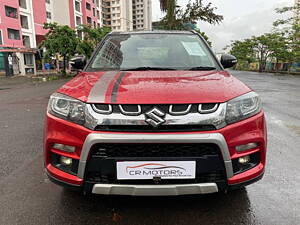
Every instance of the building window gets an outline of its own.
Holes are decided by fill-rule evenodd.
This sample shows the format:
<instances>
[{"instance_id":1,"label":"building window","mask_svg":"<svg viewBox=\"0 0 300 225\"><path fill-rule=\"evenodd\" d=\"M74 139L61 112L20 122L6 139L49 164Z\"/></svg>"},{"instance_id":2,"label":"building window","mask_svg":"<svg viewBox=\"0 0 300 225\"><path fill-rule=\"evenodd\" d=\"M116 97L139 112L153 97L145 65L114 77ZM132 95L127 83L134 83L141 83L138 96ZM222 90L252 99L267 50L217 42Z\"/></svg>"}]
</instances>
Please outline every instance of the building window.
<instances>
[{"instance_id":1,"label":"building window","mask_svg":"<svg viewBox=\"0 0 300 225\"><path fill-rule=\"evenodd\" d=\"M86 8L87 10L91 10L91 5L88 3L86 3Z\"/></svg>"},{"instance_id":2,"label":"building window","mask_svg":"<svg viewBox=\"0 0 300 225\"><path fill-rule=\"evenodd\" d=\"M23 44L25 47L30 48L31 47L30 42L30 37L28 36L23 35L22 37L23 43Z\"/></svg>"},{"instance_id":3,"label":"building window","mask_svg":"<svg viewBox=\"0 0 300 225\"><path fill-rule=\"evenodd\" d=\"M80 40L83 40L83 32L81 31L77 31L77 35Z\"/></svg>"},{"instance_id":4,"label":"building window","mask_svg":"<svg viewBox=\"0 0 300 225\"><path fill-rule=\"evenodd\" d=\"M96 12L94 7L93 10L93 17L96 17Z\"/></svg>"},{"instance_id":5,"label":"building window","mask_svg":"<svg viewBox=\"0 0 300 225\"><path fill-rule=\"evenodd\" d=\"M33 54L31 54L25 53L24 56L24 63L25 65L30 66L34 64L33 59Z\"/></svg>"},{"instance_id":6,"label":"building window","mask_svg":"<svg viewBox=\"0 0 300 225\"><path fill-rule=\"evenodd\" d=\"M27 8L26 0L19 0L19 6L24 9L28 9Z\"/></svg>"},{"instance_id":7,"label":"building window","mask_svg":"<svg viewBox=\"0 0 300 225\"><path fill-rule=\"evenodd\" d=\"M77 16L76 17L76 24L77 26L82 24L81 19L81 17Z\"/></svg>"},{"instance_id":8,"label":"building window","mask_svg":"<svg viewBox=\"0 0 300 225\"><path fill-rule=\"evenodd\" d=\"M0 45L3 45L2 35L2 31L0 29Z\"/></svg>"},{"instance_id":9,"label":"building window","mask_svg":"<svg viewBox=\"0 0 300 225\"><path fill-rule=\"evenodd\" d=\"M8 34L8 39L20 40L20 34L19 30L12 29L8 28L7 30Z\"/></svg>"},{"instance_id":10,"label":"building window","mask_svg":"<svg viewBox=\"0 0 300 225\"><path fill-rule=\"evenodd\" d=\"M48 12L46 12L47 19L51 19L52 17L51 12L46 11Z\"/></svg>"},{"instance_id":11,"label":"building window","mask_svg":"<svg viewBox=\"0 0 300 225\"><path fill-rule=\"evenodd\" d=\"M87 17L87 22L88 24L92 24L92 19L89 17Z\"/></svg>"},{"instance_id":12,"label":"building window","mask_svg":"<svg viewBox=\"0 0 300 225\"><path fill-rule=\"evenodd\" d=\"M49 4L50 4L50 0L46 0L46 3Z\"/></svg>"},{"instance_id":13,"label":"building window","mask_svg":"<svg viewBox=\"0 0 300 225\"><path fill-rule=\"evenodd\" d=\"M28 21L28 17L26 16L20 15L21 27L25 29L29 29Z\"/></svg>"},{"instance_id":14,"label":"building window","mask_svg":"<svg viewBox=\"0 0 300 225\"><path fill-rule=\"evenodd\" d=\"M77 12L81 12L80 2L76 1L75 2L75 9Z\"/></svg>"},{"instance_id":15,"label":"building window","mask_svg":"<svg viewBox=\"0 0 300 225\"><path fill-rule=\"evenodd\" d=\"M5 7L5 12L7 17L15 18L19 18L18 17L17 9L12 7L6 6Z\"/></svg>"}]
</instances>

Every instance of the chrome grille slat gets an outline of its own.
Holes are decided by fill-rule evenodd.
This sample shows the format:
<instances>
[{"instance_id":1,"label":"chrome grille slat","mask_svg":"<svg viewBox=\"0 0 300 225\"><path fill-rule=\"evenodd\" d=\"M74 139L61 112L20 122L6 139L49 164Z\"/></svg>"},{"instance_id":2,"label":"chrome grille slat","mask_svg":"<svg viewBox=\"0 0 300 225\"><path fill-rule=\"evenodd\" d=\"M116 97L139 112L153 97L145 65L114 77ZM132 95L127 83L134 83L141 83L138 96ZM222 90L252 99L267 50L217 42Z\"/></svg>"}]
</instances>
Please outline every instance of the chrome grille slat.
<instances>
[{"instance_id":1,"label":"chrome grille slat","mask_svg":"<svg viewBox=\"0 0 300 225\"><path fill-rule=\"evenodd\" d=\"M111 114L113 112L112 105L108 104L106 105L108 108L108 110L102 110L98 108L96 104L92 104L93 111L94 109L95 111L96 112L102 114Z\"/></svg>"},{"instance_id":2,"label":"chrome grille slat","mask_svg":"<svg viewBox=\"0 0 300 225\"><path fill-rule=\"evenodd\" d=\"M207 110L203 109L202 110L202 105L204 104L199 104L198 109L199 113L208 114L206 113L211 113L216 111L218 107L218 104L214 104L216 105L212 108Z\"/></svg>"},{"instance_id":3,"label":"chrome grille slat","mask_svg":"<svg viewBox=\"0 0 300 225\"><path fill-rule=\"evenodd\" d=\"M118 105L120 110L122 113L122 114L132 116L137 116L142 114L142 110L141 105L136 105L137 107L137 111L135 112L128 111L124 109L122 105Z\"/></svg>"},{"instance_id":4,"label":"chrome grille slat","mask_svg":"<svg viewBox=\"0 0 300 225\"><path fill-rule=\"evenodd\" d=\"M172 115L185 115L189 113L191 109L192 105L193 104L189 104L186 110L182 111L173 111L173 109L174 105L170 105L169 108L169 113Z\"/></svg>"}]
</instances>

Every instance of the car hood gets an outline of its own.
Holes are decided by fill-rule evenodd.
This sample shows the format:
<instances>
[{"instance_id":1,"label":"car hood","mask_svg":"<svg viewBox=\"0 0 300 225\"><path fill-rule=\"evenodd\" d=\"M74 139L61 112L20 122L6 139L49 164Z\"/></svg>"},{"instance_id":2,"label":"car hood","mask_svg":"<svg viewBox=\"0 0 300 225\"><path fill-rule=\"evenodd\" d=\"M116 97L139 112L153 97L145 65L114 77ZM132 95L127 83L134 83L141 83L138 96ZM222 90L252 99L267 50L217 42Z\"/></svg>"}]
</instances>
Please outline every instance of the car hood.
<instances>
[{"instance_id":1,"label":"car hood","mask_svg":"<svg viewBox=\"0 0 300 225\"><path fill-rule=\"evenodd\" d=\"M129 104L176 104L199 103L217 103L224 102L251 91L251 89L231 75L226 71L129 71L127 72L113 71L107 72L83 72L67 83L57 91L59 92L89 103Z\"/></svg>"}]
</instances>

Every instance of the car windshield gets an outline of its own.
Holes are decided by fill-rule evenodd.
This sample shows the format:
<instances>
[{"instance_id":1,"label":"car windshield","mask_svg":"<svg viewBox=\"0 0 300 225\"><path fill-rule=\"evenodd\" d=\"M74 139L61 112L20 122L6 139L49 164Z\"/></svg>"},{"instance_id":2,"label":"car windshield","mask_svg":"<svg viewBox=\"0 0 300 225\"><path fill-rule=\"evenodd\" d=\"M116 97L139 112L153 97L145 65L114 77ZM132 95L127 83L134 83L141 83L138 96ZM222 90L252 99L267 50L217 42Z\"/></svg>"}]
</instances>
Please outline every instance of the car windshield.
<instances>
[{"instance_id":1,"label":"car windshield","mask_svg":"<svg viewBox=\"0 0 300 225\"><path fill-rule=\"evenodd\" d=\"M210 70L221 69L208 48L198 35L182 33L176 34L172 33L160 34L156 33L150 34L113 34L108 36L100 49L96 53L92 59L87 69L88 71L111 70Z\"/></svg>"}]
</instances>

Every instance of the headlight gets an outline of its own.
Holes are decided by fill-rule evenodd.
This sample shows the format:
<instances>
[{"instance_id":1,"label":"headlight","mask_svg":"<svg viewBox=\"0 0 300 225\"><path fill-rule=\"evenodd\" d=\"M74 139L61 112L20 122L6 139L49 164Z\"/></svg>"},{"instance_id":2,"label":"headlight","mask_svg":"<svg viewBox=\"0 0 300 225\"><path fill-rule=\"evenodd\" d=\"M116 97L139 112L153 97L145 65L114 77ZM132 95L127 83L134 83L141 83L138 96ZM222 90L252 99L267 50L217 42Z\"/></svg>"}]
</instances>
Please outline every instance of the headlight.
<instances>
[{"instance_id":1,"label":"headlight","mask_svg":"<svg viewBox=\"0 0 300 225\"><path fill-rule=\"evenodd\" d=\"M252 92L245 94L229 101L227 104L226 119L227 124L231 124L242 120L250 117L260 112L262 108L262 105L260 97L255 92Z\"/></svg>"},{"instance_id":2,"label":"headlight","mask_svg":"<svg viewBox=\"0 0 300 225\"><path fill-rule=\"evenodd\" d=\"M48 106L48 111L49 113L58 117L81 125L85 123L85 103L71 97L58 93L54 93L50 98Z\"/></svg>"}]
</instances>

